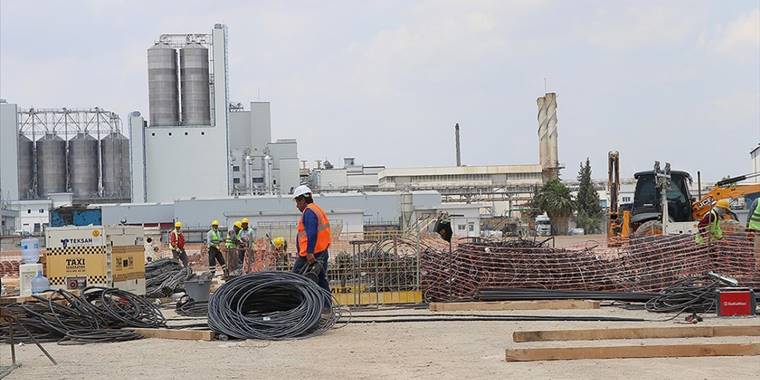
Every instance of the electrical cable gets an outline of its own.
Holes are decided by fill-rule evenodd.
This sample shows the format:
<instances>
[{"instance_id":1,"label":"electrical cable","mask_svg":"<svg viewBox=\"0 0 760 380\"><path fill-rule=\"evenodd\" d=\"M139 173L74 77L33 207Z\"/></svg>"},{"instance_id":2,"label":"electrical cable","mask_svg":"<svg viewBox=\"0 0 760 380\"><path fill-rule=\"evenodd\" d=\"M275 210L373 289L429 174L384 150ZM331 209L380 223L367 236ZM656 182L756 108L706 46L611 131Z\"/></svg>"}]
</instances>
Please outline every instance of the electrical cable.
<instances>
[{"instance_id":1,"label":"electrical cable","mask_svg":"<svg viewBox=\"0 0 760 380\"><path fill-rule=\"evenodd\" d=\"M46 291L46 297L34 296L38 302L2 306L2 314L13 316L19 322L13 325L0 326L0 339L8 343L12 328L14 339L23 342L39 341L44 342L58 342L62 344L77 344L122 341L142 338L139 334L118 330L125 327L145 327L150 328L165 327L166 320L159 309L144 298L122 290L111 288L90 287L83 289L78 296L63 289Z\"/></svg>"},{"instance_id":2,"label":"electrical cable","mask_svg":"<svg viewBox=\"0 0 760 380\"><path fill-rule=\"evenodd\" d=\"M258 272L235 277L224 284L210 297L208 311L208 324L213 331L233 338L246 339L278 340L310 337L331 329L346 311L338 306L337 302L330 293L302 275L290 272Z\"/></svg>"},{"instance_id":3,"label":"electrical cable","mask_svg":"<svg viewBox=\"0 0 760 380\"><path fill-rule=\"evenodd\" d=\"M208 301L203 301L199 302L192 299L187 295L183 295L177 302L175 308L176 314L187 317L206 317L208 314Z\"/></svg>"},{"instance_id":4,"label":"electrical cable","mask_svg":"<svg viewBox=\"0 0 760 380\"><path fill-rule=\"evenodd\" d=\"M675 282L663 290L662 294L649 300L645 304L645 309L650 312L663 313L668 313L675 312L679 315L684 312L695 313L704 313L717 312L717 291L721 285L719 281L711 277L705 275L703 276L691 276Z\"/></svg>"}]
</instances>

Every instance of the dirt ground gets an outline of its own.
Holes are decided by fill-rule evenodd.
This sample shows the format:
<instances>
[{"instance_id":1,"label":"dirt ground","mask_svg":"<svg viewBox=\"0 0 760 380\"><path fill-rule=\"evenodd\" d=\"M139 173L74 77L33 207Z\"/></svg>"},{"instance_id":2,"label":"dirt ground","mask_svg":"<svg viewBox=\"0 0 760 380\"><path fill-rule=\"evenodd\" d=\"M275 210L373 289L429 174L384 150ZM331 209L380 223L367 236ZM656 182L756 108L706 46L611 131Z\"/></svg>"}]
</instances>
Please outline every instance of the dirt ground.
<instances>
[{"instance_id":1,"label":"dirt ground","mask_svg":"<svg viewBox=\"0 0 760 380\"><path fill-rule=\"evenodd\" d=\"M399 379L489 379L493 378L532 379L760 379L760 356L724 357L555 361L517 363L505 361L505 349L547 346L570 346L660 344L695 342L724 342L739 343L760 342L760 337L670 339L621 341L516 343L511 338L512 331L523 330L639 326L677 326L674 322L486 322L432 322L377 324L352 324L331 330L323 335L302 340L281 342L247 341L215 341L211 342L150 339L121 343L62 346L50 343L44 345L60 364L54 367L34 345L25 345L17 349L18 359L22 366L10 375L8 379L133 379L140 378L163 379L240 379L244 378L327 379L343 378L370 379L380 378ZM663 319L665 315L605 307L599 310L503 312L489 314L556 315L604 315ZM706 318L704 324L713 325L760 324L758 318L736 319ZM355 312L354 315L406 313L433 314L425 310L386 310L373 312ZM9 364L9 353L7 345L0 350L2 364Z\"/></svg>"}]
</instances>

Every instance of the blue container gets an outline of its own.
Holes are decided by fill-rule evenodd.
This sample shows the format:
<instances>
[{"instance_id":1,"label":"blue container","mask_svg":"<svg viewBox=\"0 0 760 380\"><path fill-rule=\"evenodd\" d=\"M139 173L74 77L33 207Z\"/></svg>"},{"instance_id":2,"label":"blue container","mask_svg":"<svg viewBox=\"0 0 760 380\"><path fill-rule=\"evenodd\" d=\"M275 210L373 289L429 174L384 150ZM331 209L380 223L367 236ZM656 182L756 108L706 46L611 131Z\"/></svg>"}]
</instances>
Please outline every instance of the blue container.
<instances>
[{"instance_id":1,"label":"blue container","mask_svg":"<svg viewBox=\"0 0 760 380\"><path fill-rule=\"evenodd\" d=\"M34 277L31 282L32 292L33 295L39 294L45 291L50 289L50 285L49 281L42 273L42 271L38 271L37 276Z\"/></svg>"},{"instance_id":2,"label":"blue container","mask_svg":"<svg viewBox=\"0 0 760 380\"><path fill-rule=\"evenodd\" d=\"M30 238L21 240L22 258L22 264L33 264L37 263L39 259L40 253L39 239L35 238Z\"/></svg>"}]
</instances>

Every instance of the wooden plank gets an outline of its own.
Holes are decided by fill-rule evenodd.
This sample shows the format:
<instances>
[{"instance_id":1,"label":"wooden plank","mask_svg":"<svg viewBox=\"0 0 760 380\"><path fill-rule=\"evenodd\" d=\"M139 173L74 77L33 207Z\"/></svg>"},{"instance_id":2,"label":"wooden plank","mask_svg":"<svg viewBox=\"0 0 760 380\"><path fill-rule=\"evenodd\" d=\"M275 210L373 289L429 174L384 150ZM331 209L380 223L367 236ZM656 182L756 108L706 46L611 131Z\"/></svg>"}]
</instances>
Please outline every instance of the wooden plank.
<instances>
[{"instance_id":1,"label":"wooden plank","mask_svg":"<svg viewBox=\"0 0 760 380\"><path fill-rule=\"evenodd\" d=\"M586 347L506 349L506 362L525 361L566 360L591 359L649 358L668 357L694 357L717 356L741 356L760 355L760 344L756 343L742 344L693 344L624 346Z\"/></svg>"},{"instance_id":2,"label":"wooden plank","mask_svg":"<svg viewBox=\"0 0 760 380\"><path fill-rule=\"evenodd\" d=\"M644 327L597 329L559 330L537 331L513 331L513 342L556 341L591 340L637 339L678 338L703 337L734 336L760 336L760 326L685 326L681 327Z\"/></svg>"},{"instance_id":3,"label":"wooden plank","mask_svg":"<svg viewBox=\"0 0 760 380\"><path fill-rule=\"evenodd\" d=\"M131 330L141 335L146 338L171 339L176 340L193 340L212 341L214 337L213 331L203 330L183 330L173 329L151 328L127 328L127 330Z\"/></svg>"},{"instance_id":4,"label":"wooden plank","mask_svg":"<svg viewBox=\"0 0 760 380\"><path fill-rule=\"evenodd\" d=\"M735 326L713 326L713 336L717 337L722 336L760 336L760 325L737 325Z\"/></svg>"},{"instance_id":5,"label":"wooden plank","mask_svg":"<svg viewBox=\"0 0 760 380\"><path fill-rule=\"evenodd\" d=\"M0 305L17 304L32 302L40 302L37 298L33 296L5 296L0 298ZM66 302L62 296L58 295L56 301L58 303L62 303ZM44 293L39 295L44 298L47 298L51 295L56 295L56 293ZM78 289L74 290L69 291L75 295L79 295L79 290Z\"/></svg>"},{"instance_id":6,"label":"wooden plank","mask_svg":"<svg viewBox=\"0 0 760 380\"><path fill-rule=\"evenodd\" d=\"M493 311L516 310L546 310L569 309L599 309L599 301L579 300L534 300L532 301L502 301L480 302L462 302L440 303L430 303L429 310L434 311Z\"/></svg>"}]
</instances>

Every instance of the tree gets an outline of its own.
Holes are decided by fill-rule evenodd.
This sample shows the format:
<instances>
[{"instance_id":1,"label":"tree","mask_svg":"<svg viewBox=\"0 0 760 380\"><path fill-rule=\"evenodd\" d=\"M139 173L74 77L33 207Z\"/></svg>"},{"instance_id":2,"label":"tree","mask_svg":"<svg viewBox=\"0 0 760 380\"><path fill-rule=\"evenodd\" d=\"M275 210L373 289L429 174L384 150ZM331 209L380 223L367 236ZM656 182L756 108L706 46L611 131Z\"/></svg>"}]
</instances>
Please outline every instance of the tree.
<instances>
[{"instance_id":1,"label":"tree","mask_svg":"<svg viewBox=\"0 0 760 380\"><path fill-rule=\"evenodd\" d=\"M557 179L552 179L545 184L539 193L536 203L541 211L546 212L551 220L552 228L555 234L566 234L568 227L568 221L573 212L576 207L576 203L567 187Z\"/></svg>"},{"instance_id":2,"label":"tree","mask_svg":"<svg viewBox=\"0 0 760 380\"><path fill-rule=\"evenodd\" d=\"M592 171L589 158L587 158L585 164L580 162L580 168L577 179L579 182L579 189L577 197L577 207L578 213L576 219L577 226L584 229L586 234L601 232L600 224L602 215L598 193L594 188L591 178Z\"/></svg>"}]
</instances>

